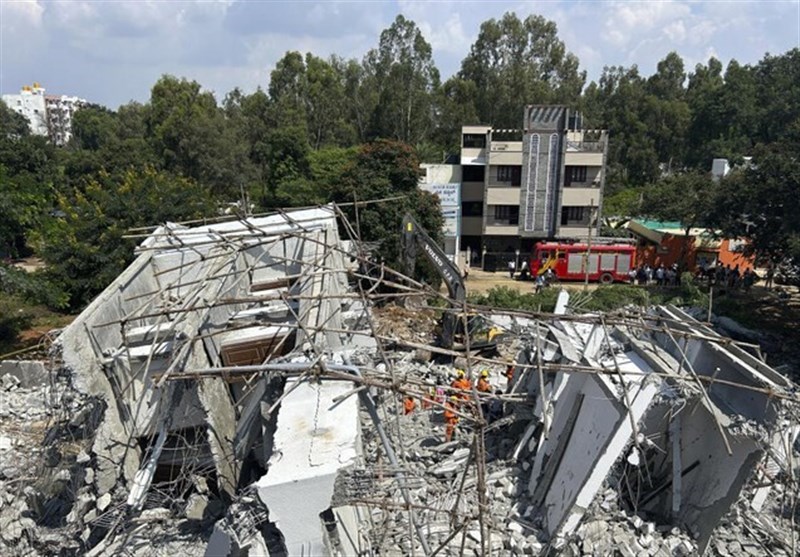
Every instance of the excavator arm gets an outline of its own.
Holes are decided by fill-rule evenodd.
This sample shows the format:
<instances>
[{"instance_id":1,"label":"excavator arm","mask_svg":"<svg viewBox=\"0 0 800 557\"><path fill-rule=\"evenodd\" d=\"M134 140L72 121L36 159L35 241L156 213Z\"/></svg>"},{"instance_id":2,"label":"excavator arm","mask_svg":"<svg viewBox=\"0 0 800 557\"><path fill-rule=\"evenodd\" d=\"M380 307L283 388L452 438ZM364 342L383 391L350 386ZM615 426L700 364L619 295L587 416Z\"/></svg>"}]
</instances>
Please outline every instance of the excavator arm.
<instances>
[{"instance_id":1,"label":"excavator arm","mask_svg":"<svg viewBox=\"0 0 800 557\"><path fill-rule=\"evenodd\" d=\"M419 250L422 251L441 276L447 286L451 307L455 308L460 306L466 299L466 290L464 281L457 266L449 259L442 250L416 221L411 214L407 213L403 219L401 246L406 276L412 276L415 262ZM453 346L456 329L456 318L453 312L444 312L442 327L442 344L446 349Z\"/></svg>"},{"instance_id":2,"label":"excavator arm","mask_svg":"<svg viewBox=\"0 0 800 557\"><path fill-rule=\"evenodd\" d=\"M466 291L464 281L457 266L449 259L438 245L415 220L411 214L407 213L403 219L402 247L405 266L405 271L408 276L412 276L418 250L422 251L441 276L447 286L450 300L461 303L466 299Z\"/></svg>"}]
</instances>

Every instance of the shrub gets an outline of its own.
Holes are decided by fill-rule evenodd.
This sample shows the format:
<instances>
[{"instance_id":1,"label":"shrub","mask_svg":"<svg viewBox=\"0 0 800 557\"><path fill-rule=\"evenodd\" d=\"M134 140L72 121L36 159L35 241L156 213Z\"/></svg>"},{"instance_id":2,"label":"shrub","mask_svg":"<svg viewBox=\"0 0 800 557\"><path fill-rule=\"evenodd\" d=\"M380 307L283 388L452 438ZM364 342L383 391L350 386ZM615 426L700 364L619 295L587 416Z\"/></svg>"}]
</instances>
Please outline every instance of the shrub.
<instances>
[{"instance_id":1,"label":"shrub","mask_svg":"<svg viewBox=\"0 0 800 557\"><path fill-rule=\"evenodd\" d=\"M68 295L60 288L51 281L47 280L42 272L31 273L0 263L0 292L18 297L32 304L40 304L53 309L64 309L68 302Z\"/></svg>"},{"instance_id":2,"label":"shrub","mask_svg":"<svg viewBox=\"0 0 800 557\"><path fill-rule=\"evenodd\" d=\"M518 309L528 311L540 311L551 312L554 310L558 294L558 289L552 288L545 288L539 294L531 293L522 293L518 290L503 286L498 286L492 288L484 294L470 296L470 302L475 304L508 309Z\"/></svg>"},{"instance_id":3,"label":"shrub","mask_svg":"<svg viewBox=\"0 0 800 557\"><path fill-rule=\"evenodd\" d=\"M31 310L22 301L15 297L11 296L5 296L0 299L0 351L4 352L16 342L18 333L31 325L34 316Z\"/></svg>"}]
</instances>

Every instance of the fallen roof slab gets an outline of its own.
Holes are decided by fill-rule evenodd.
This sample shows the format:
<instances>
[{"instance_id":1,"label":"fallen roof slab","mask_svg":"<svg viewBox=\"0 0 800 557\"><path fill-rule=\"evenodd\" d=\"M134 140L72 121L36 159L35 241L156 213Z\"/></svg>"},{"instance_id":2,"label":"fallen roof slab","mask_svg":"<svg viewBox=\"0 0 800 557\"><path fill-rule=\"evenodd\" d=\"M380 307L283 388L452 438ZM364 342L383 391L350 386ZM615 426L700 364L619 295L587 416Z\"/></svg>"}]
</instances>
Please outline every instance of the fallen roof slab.
<instances>
[{"instance_id":1,"label":"fallen roof slab","mask_svg":"<svg viewBox=\"0 0 800 557\"><path fill-rule=\"evenodd\" d=\"M259 496L269 509L270 519L282 533L287 555L326 555L324 527L319 514L330 508L336 477L339 471L354 464L358 458L361 447L357 396L350 396L341 401L335 401L352 390L352 384L345 382L330 382L314 383L305 381L298 386L295 380L289 380L285 390L293 389L281 404L277 419L277 430L274 437L273 455L269 462L268 473L255 483Z\"/></svg>"}]
</instances>

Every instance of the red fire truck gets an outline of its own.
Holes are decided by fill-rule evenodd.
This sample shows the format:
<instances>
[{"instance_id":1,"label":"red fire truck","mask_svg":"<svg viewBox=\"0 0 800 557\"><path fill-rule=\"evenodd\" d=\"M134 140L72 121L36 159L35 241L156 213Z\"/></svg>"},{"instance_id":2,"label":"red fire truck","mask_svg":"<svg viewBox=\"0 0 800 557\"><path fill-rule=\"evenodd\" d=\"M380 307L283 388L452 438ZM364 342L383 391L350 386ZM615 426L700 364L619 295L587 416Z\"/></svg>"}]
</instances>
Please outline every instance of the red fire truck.
<instances>
[{"instance_id":1,"label":"red fire truck","mask_svg":"<svg viewBox=\"0 0 800 557\"><path fill-rule=\"evenodd\" d=\"M535 278L551 269L559 280L585 280L588 266L588 280L609 284L615 281L627 281L629 272L635 265L635 246L621 243L592 243L590 248L586 243L540 242L535 245L530 261L531 276Z\"/></svg>"}]
</instances>

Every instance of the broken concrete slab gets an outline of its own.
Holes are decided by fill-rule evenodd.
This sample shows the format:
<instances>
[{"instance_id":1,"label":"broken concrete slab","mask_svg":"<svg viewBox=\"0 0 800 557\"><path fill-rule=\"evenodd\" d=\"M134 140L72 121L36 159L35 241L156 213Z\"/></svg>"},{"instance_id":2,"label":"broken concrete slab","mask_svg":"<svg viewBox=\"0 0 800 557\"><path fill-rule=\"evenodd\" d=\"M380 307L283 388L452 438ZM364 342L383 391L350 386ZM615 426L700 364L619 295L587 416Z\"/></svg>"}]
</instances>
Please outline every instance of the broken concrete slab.
<instances>
[{"instance_id":1,"label":"broken concrete slab","mask_svg":"<svg viewBox=\"0 0 800 557\"><path fill-rule=\"evenodd\" d=\"M347 383L330 383L314 384L305 382L296 386L282 403L277 419L277 428L274 439L274 450L267 474L256 483L259 496L270 511L270 519L281 532L288 555L324 553L325 541L324 527L319 517L322 512L331 507L335 481L339 471L354 464L360 451L360 434L357 397L349 397L335 405L334 400L352 389Z\"/></svg>"}]
</instances>

